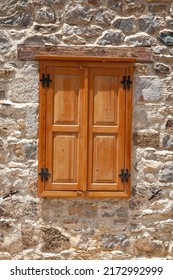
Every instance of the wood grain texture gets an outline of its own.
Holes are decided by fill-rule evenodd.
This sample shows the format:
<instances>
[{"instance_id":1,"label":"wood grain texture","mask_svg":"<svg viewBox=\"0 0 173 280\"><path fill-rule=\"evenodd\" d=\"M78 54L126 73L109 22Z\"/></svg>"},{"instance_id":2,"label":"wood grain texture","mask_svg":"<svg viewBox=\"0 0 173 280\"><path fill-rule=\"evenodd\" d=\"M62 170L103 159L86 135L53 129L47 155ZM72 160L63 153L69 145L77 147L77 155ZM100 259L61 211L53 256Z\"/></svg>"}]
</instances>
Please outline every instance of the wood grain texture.
<instances>
[{"instance_id":1,"label":"wood grain texture","mask_svg":"<svg viewBox=\"0 0 173 280\"><path fill-rule=\"evenodd\" d=\"M133 75L133 64L125 61L121 63L117 62L65 61L40 61L40 70L45 73L49 73L52 81L48 89L44 89L40 85L40 122L39 145L39 168L43 167L49 169L50 174L48 181L42 182L39 177L39 195L42 196L69 198L68 197L100 198L109 197L130 197L130 180L127 182L122 182L119 176L121 169L131 168L131 121L132 99L132 89L128 90L124 89L121 83L123 76Z\"/></svg>"},{"instance_id":2,"label":"wood grain texture","mask_svg":"<svg viewBox=\"0 0 173 280\"><path fill-rule=\"evenodd\" d=\"M42 45L33 45L19 44L17 47L17 54L18 60L28 61L31 60L53 60L57 59L80 60L96 60L103 59L111 61L118 59L122 61L122 58L130 59L125 61L147 62L149 63L153 62L152 51L150 47L115 47L85 46L68 46L60 45L62 46Z\"/></svg>"}]
</instances>

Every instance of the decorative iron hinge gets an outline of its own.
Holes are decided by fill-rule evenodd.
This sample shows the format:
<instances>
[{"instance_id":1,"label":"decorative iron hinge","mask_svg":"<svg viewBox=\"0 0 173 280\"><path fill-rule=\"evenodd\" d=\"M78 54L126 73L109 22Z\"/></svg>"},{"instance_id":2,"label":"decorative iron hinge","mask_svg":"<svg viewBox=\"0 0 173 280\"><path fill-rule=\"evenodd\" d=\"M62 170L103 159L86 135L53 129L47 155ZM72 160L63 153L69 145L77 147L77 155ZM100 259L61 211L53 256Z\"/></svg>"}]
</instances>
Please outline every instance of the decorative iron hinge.
<instances>
[{"instance_id":1,"label":"decorative iron hinge","mask_svg":"<svg viewBox=\"0 0 173 280\"><path fill-rule=\"evenodd\" d=\"M131 86L132 82L130 79L130 76L125 77L127 76L123 76L123 81L122 79L121 84L123 84L123 88L126 89L130 89L130 84Z\"/></svg>"},{"instance_id":2,"label":"decorative iron hinge","mask_svg":"<svg viewBox=\"0 0 173 280\"><path fill-rule=\"evenodd\" d=\"M121 182L128 182L128 178L132 175L130 174L128 169L124 170L125 169L121 169L121 174L120 172L119 177L121 177Z\"/></svg>"},{"instance_id":3,"label":"decorative iron hinge","mask_svg":"<svg viewBox=\"0 0 173 280\"><path fill-rule=\"evenodd\" d=\"M47 74L48 75L42 74L42 79L40 79L40 83L41 82L43 87L49 87L50 82L52 82L51 78L50 80L50 76L51 75Z\"/></svg>"},{"instance_id":4,"label":"decorative iron hinge","mask_svg":"<svg viewBox=\"0 0 173 280\"><path fill-rule=\"evenodd\" d=\"M43 169L45 168L41 168L41 169L40 173L37 174L41 177L41 181L42 181L46 180L47 182L49 175L50 177L50 174L48 170L48 168Z\"/></svg>"}]
</instances>

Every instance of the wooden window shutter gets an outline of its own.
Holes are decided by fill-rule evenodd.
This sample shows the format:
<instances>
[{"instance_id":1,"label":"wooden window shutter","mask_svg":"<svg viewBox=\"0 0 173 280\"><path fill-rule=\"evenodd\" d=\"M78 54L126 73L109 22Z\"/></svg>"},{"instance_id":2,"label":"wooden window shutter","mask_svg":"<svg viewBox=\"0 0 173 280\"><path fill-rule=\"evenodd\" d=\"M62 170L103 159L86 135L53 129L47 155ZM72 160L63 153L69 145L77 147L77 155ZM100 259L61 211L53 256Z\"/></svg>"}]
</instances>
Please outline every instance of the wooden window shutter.
<instances>
[{"instance_id":1,"label":"wooden window shutter","mask_svg":"<svg viewBox=\"0 0 173 280\"><path fill-rule=\"evenodd\" d=\"M40 103L39 126L39 165L38 192L40 196L61 197L129 197L130 193L131 151L131 126L132 94L132 63L125 60L118 62L86 61L40 61Z\"/></svg>"}]
</instances>

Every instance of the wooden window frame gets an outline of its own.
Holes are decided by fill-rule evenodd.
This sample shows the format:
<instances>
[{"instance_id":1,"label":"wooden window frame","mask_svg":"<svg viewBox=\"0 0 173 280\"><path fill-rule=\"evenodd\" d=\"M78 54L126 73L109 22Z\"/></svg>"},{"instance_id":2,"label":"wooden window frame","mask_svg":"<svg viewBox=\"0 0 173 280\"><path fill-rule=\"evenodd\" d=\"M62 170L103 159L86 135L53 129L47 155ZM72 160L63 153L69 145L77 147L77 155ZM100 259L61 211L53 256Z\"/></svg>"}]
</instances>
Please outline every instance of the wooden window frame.
<instances>
[{"instance_id":1,"label":"wooden window frame","mask_svg":"<svg viewBox=\"0 0 173 280\"><path fill-rule=\"evenodd\" d=\"M135 58L131 58L93 57L69 57L42 55L44 56L37 56L37 58L40 62L40 81L41 79L41 74L46 72L47 67L55 66L59 63L63 63L63 65L69 65L70 62L83 63L83 65L96 65L101 64L105 66L108 65L112 67L120 63L127 67L127 73L132 79L133 75L133 64L136 60ZM131 181L129 177L129 181L124 183L124 191L85 191L85 185L83 191L67 191L45 190L45 185L39 177L38 182L38 195L42 197L76 198L126 198L130 197L131 189ZM38 172L45 164L45 156L43 152L45 149L45 141L46 137L45 133L46 105L46 95L49 95L49 88L46 89L42 87L40 82L39 89L40 94L39 97L40 98L39 105L39 150L38 155L39 159L38 166ZM130 89L126 90L125 115L126 113L125 126L125 167L131 172L131 144L132 122L132 98L133 84Z\"/></svg>"}]
</instances>

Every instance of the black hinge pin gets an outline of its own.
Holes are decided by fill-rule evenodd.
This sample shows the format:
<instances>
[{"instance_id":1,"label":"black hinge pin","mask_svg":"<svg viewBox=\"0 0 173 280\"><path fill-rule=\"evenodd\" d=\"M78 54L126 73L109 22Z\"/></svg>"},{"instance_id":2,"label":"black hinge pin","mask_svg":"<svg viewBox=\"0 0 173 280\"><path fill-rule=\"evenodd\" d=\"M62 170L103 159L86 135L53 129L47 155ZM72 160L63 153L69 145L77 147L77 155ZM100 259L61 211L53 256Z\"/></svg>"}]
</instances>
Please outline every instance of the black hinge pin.
<instances>
[{"instance_id":1,"label":"black hinge pin","mask_svg":"<svg viewBox=\"0 0 173 280\"><path fill-rule=\"evenodd\" d=\"M41 181L47 180L45 181L47 181L50 174L48 170L48 168L43 169L45 168L41 168L41 171L37 174L41 177Z\"/></svg>"},{"instance_id":2,"label":"black hinge pin","mask_svg":"<svg viewBox=\"0 0 173 280\"><path fill-rule=\"evenodd\" d=\"M52 82L51 78L50 80L50 76L51 75L47 74L48 75L42 74L42 79L40 79L41 84L42 82L42 87L49 87L50 82Z\"/></svg>"},{"instance_id":3,"label":"black hinge pin","mask_svg":"<svg viewBox=\"0 0 173 280\"><path fill-rule=\"evenodd\" d=\"M121 177L121 182L128 182L128 178L132 175L130 174L128 169L124 170L125 169L121 169L121 174L120 172L119 177Z\"/></svg>"},{"instance_id":4,"label":"black hinge pin","mask_svg":"<svg viewBox=\"0 0 173 280\"><path fill-rule=\"evenodd\" d=\"M130 84L131 86L132 82L130 79L130 76L125 77L127 76L123 76L123 80L121 81L121 85L122 84L124 89L130 89Z\"/></svg>"}]
</instances>

